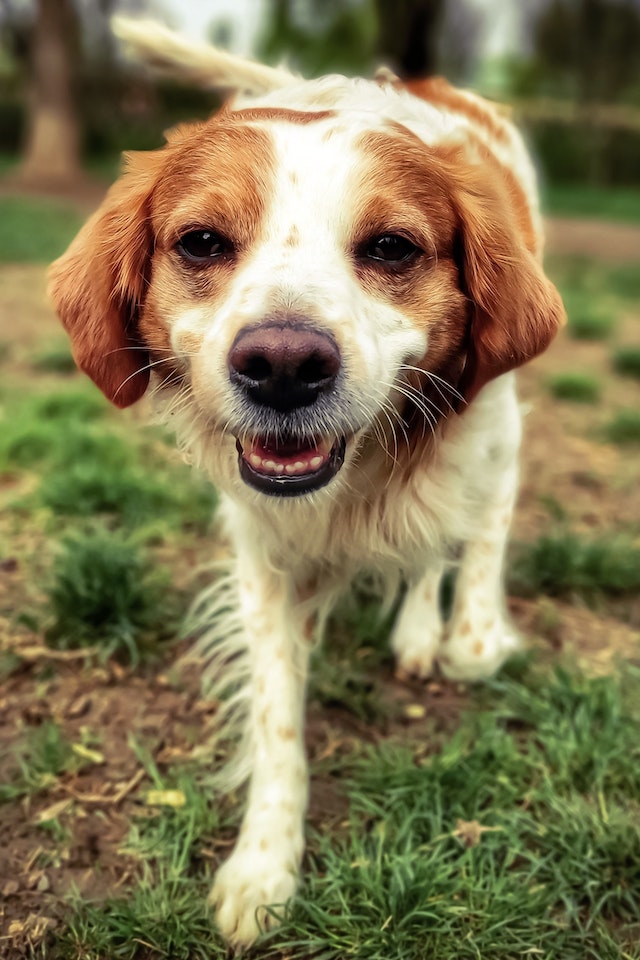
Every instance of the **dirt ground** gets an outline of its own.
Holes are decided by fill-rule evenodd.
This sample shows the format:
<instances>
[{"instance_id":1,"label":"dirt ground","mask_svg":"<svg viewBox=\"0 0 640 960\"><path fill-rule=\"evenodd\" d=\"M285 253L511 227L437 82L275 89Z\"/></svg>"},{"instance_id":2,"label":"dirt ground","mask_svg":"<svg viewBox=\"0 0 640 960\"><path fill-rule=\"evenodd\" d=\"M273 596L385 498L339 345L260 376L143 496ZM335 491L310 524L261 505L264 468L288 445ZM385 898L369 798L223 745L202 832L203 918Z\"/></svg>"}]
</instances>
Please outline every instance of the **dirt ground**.
<instances>
[{"instance_id":1,"label":"dirt ground","mask_svg":"<svg viewBox=\"0 0 640 960\"><path fill-rule=\"evenodd\" d=\"M81 742L83 728L99 730L102 761L61 779L51 790L0 806L0 947L11 944L15 956L61 920L65 897L74 886L84 897L98 897L124 889L136 867L119 851L133 813L141 814L144 772L130 745L131 735L145 741L157 764L169 763L189 755L201 739L215 707L201 699L195 674L175 682L170 661L137 673L116 664L86 666L82 657L49 652L26 626L16 625L11 614L38 586L24 582L31 545L18 531L0 528L0 653L19 652L23 662L0 686L0 784L13 764L9 748L19 732L55 720L72 742ZM549 501L560 505L572 530L589 534L637 527L640 510L640 455L602 442L597 430L616 408L640 406L640 384L610 376L609 345L572 341L564 332L548 353L520 373L520 393L527 412L520 501L512 534L516 540L529 541L550 527ZM363 723L342 704L323 710L312 704L307 737L312 764L347 748L354 738L373 742L411 726L412 737L423 734L426 740L453 729L468 700L463 686L436 679L426 685L396 682L390 665L383 670L383 695L394 707L383 725ZM568 654L582 667L597 672L612 669L617 657L637 658L640 603L622 618L573 603L512 598L509 605L517 627L549 661ZM18 366L40 338L56 335L50 313L45 304L43 271L39 266L0 267L1 340L12 342ZM620 226L559 221L551 225L550 252L640 260L640 230ZM573 369L590 370L605 383L603 401L596 408L553 401L543 385L550 374ZM312 786L311 820L326 827L344 818L346 805L337 781L315 776ZM73 835L55 836L38 826L73 802L76 812ZM622 318L617 342L637 342L640 305ZM208 854L213 860L232 840L222 835ZM0 504L13 492L6 486L0 493Z\"/></svg>"}]
</instances>

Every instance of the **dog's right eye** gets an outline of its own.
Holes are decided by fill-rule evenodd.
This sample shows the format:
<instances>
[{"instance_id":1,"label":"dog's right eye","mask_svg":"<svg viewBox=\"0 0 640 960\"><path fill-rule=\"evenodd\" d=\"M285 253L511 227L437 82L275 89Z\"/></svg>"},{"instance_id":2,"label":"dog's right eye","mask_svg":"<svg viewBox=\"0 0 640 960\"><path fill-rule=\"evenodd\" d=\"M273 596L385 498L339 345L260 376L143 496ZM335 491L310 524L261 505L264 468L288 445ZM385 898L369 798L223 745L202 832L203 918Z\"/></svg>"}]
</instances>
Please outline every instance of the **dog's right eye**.
<instances>
[{"instance_id":1,"label":"dog's right eye","mask_svg":"<svg viewBox=\"0 0 640 960\"><path fill-rule=\"evenodd\" d=\"M233 251L233 245L224 237L212 230L198 230L188 232L181 237L176 246L177 251L186 259L196 262L206 262L230 255Z\"/></svg>"}]
</instances>

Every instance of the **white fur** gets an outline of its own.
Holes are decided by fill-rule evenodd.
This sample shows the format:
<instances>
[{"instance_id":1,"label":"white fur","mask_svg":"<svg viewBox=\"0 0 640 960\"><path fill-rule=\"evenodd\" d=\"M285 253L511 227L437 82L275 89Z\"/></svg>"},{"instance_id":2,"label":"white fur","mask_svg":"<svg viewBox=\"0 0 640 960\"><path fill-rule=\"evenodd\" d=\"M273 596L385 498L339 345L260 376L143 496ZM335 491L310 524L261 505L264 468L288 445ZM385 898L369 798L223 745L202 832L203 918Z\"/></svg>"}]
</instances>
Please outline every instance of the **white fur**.
<instances>
[{"instance_id":1,"label":"white fur","mask_svg":"<svg viewBox=\"0 0 640 960\"><path fill-rule=\"evenodd\" d=\"M391 639L400 671L427 677L437 660L447 676L473 681L491 674L517 644L505 616L502 583L503 553L516 490L520 421L512 373L488 383L461 418L453 416L434 444L427 466L402 477L388 467L394 444L394 390L404 383L401 363L429 352L426 337L401 311L383 304L359 284L344 252L356 205L361 133L401 123L428 144L460 143L473 155L469 120L392 88L370 82L333 77L308 83L266 71L256 79L253 68L199 51L198 70L210 68L212 82L269 90L261 99L237 100L234 108L255 105L317 111L329 108L338 116L306 125L256 120L272 137L278 174L259 242L237 272L221 309L197 306L172 317L172 345L177 357L197 338L201 349L190 355L191 393L158 391L158 405L190 458L207 470L223 494L221 513L236 554L232 574L201 600L197 613L203 630L197 653L209 662L207 674L216 695L231 693L222 716L243 726L243 744L234 767L222 778L225 787L250 777L247 809L235 851L218 874L211 896L222 933L235 946L251 945L262 926L273 921L264 906L285 903L295 891L301 857L308 786L303 742L304 702L309 652L335 599L362 570L372 571L393 591L403 578L411 585ZM272 499L246 486L239 478L233 433L243 433L242 415L227 375L227 356L236 331L280 309L303 315L336 334L344 367L344 402L359 425L348 444L345 466L325 489L301 498ZM520 179L535 215L535 178L518 134L509 127L508 141L495 145L483 130L474 129ZM445 629L438 608L439 582L445 568L459 562L459 578L451 623ZM161 56L184 61L184 50L174 51L166 37L156 38ZM288 248L283 241L294 227L300 242ZM452 394L443 384L441 409L445 414Z\"/></svg>"}]
</instances>

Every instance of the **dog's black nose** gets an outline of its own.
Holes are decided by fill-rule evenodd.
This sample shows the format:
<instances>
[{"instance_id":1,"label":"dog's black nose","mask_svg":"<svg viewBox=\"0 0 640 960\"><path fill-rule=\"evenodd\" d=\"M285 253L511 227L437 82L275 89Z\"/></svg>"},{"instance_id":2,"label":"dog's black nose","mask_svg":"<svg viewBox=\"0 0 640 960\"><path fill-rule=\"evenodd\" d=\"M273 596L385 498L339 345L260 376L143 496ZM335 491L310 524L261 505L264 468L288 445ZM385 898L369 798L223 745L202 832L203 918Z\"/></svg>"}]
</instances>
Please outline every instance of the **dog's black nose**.
<instances>
[{"instance_id":1,"label":"dog's black nose","mask_svg":"<svg viewBox=\"0 0 640 960\"><path fill-rule=\"evenodd\" d=\"M270 321L259 325L243 328L235 339L229 354L230 379L241 388L257 403L284 412L312 404L321 393L327 392L334 386L340 367L340 353L337 345L330 335L301 322L295 324Z\"/></svg>"}]
</instances>

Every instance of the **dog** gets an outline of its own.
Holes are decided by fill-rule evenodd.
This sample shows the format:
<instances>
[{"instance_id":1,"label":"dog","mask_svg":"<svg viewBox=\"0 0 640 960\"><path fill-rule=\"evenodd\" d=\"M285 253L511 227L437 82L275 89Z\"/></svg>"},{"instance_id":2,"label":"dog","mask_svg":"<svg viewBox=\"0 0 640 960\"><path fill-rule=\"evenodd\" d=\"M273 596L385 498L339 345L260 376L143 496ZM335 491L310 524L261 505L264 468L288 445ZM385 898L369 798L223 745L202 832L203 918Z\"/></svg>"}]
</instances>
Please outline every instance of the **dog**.
<instances>
[{"instance_id":1,"label":"dog","mask_svg":"<svg viewBox=\"0 0 640 960\"><path fill-rule=\"evenodd\" d=\"M439 79L402 83L386 70L373 81L332 76L311 81L184 41L159 26L120 20L117 30L143 59L174 69L195 82L237 92L208 121L185 124L169 132L163 149L128 156L126 170L66 252L51 268L51 296L72 343L76 362L115 405L126 408L152 387L156 405L192 461L207 471L221 494L221 515L236 554L231 579L203 606L210 622L202 642L219 688L236 682L228 712L244 723L244 743L226 783L249 779L247 806L235 850L218 872L211 896L220 930L233 947L247 947L275 917L268 904L285 904L295 892L303 850L308 778L303 742L305 686L310 655L333 603L360 571L371 571L393 592L402 580L408 587L390 639L400 673L426 679L437 664L446 677L470 681L490 676L518 645L505 611L502 577L504 550L516 494L521 421L512 371L544 350L566 319L560 297L541 269L542 238L534 170L516 128L492 104ZM458 570L453 612L444 627L438 600L442 572L454 562Z\"/></svg>"}]
</instances>

